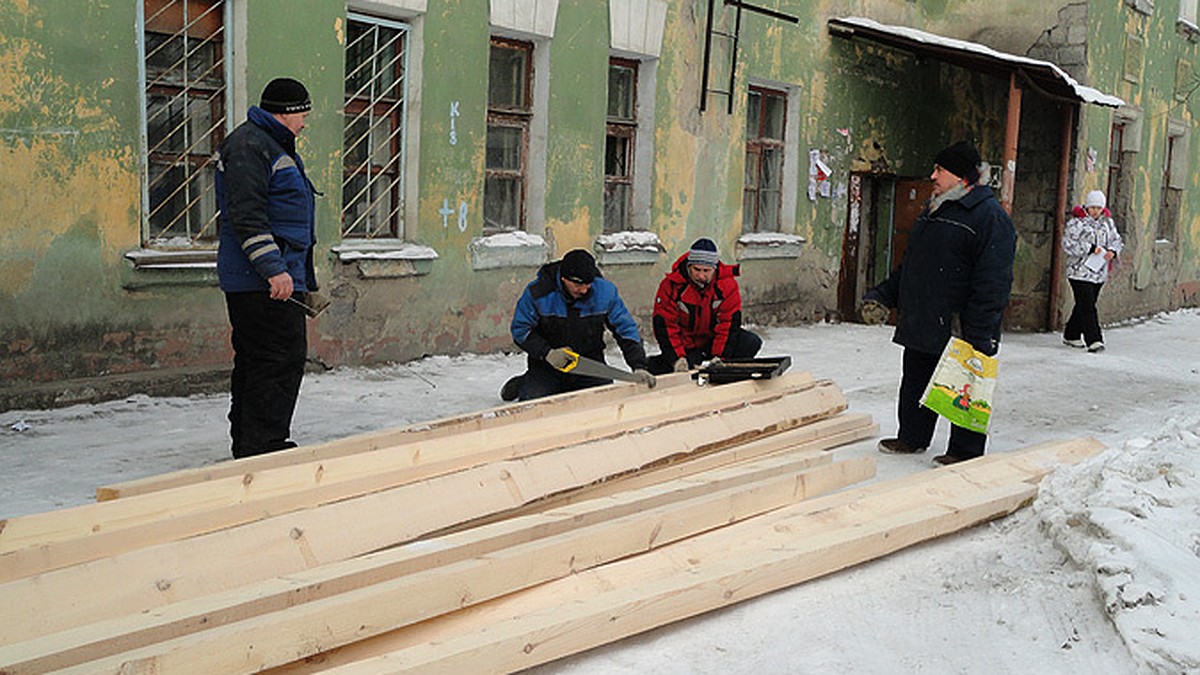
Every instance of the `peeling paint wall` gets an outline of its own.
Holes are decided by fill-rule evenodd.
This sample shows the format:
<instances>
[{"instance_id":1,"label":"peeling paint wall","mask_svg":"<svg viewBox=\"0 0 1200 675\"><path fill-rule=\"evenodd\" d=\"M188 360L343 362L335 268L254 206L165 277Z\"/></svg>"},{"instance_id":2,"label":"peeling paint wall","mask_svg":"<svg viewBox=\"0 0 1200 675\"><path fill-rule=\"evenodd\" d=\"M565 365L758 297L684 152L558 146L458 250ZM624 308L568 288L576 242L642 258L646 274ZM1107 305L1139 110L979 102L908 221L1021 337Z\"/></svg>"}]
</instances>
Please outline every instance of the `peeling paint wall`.
<instances>
[{"instance_id":1,"label":"peeling paint wall","mask_svg":"<svg viewBox=\"0 0 1200 675\"><path fill-rule=\"evenodd\" d=\"M1110 137L1113 120L1125 118L1127 124L1126 151L1120 154L1125 168L1117 199L1110 206L1126 244L1120 265L1104 288L1099 304L1102 320L1116 320L1186 306L1196 306L1200 299L1197 288L1200 277L1200 177L1200 138L1196 138L1196 110L1200 97L1188 93L1196 86L1200 48L1199 36L1177 24L1177 4L1161 3L1148 14L1124 2L1087 3L1087 82L1123 98L1129 105L1114 115L1107 110L1085 109L1080 120L1074 184L1076 200L1091 189L1106 189L1109 165ZM1177 221L1161 241L1156 235L1162 210L1166 141L1173 125L1186 130L1187 146L1177 151L1185 154L1186 184L1182 189ZM1142 59L1135 59L1128 48L1129 36L1140 38L1145 46ZM1070 307L1070 291L1064 293L1064 307Z\"/></svg>"},{"instance_id":2,"label":"peeling paint wall","mask_svg":"<svg viewBox=\"0 0 1200 675\"><path fill-rule=\"evenodd\" d=\"M0 381L36 383L83 375L103 375L188 365L223 358L222 330L203 318L221 306L213 291L175 290L169 293L127 293L122 285L126 265L121 254L139 244L137 64L130 27L135 24L134 5L93 2L21 2L0 4L0 211L6 219L0 231Z\"/></svg>"},{"instance_id":3,"label":"peeling paint wall","mask_svg":"<svg viewBox=\"0 0 1200 675\"><path fill-rule=\"evenodd\" d=\"M851 171L913 180L927 176L935 151L959 138L972 137L991 162L1002 157L1008 82L864 41L831 37L826 22L833 17L862 16L976 42L1017 54L1056 35L1064 7L1038 0L780 0L766 5L799 18L795 25L749 12L743 13L731 115L723 95L710 94L699 112L707 0L670 0L656 69L649 223L665 251L634 263L605 265L648 336L653 291L671 263L698 236L712 237L728 262L741 262L746 321L760 323L823 320L835 313ZM610 56L607 3L601 0L560 0L552 39L508 34L489 25L489 3L472 0L370 3L427 7L413 20L416 61L411 92L415 214L404 224L406 241L436 251L437 260L343 261L331 248L340 243L342 113L346 19L342 0L262 0L239 3L233 93L239 122L267 80L285 74L306 82L315 106L298 146L318 190L318 276L335 303L310 329L311 357L328 365L361 364L511 347L508 329L513 303L537 269L531 262L476 266L471 246L482 236L489 41L494 33L536 41L546 104L545 177L530 185L545 213L527 229L544 238L551 259L575 247L591 248L602 231L607 63ZM230 357L225 309L212 270L135 271L124 255L140 245L141 196L135 2L27 0L0 4L0 211L8 220L0 232L0 368L7 391L84 377L227 367ZM1154 243L1167 117L1191 127L1193 102L1174 98L1176 59L1195 60L1197 45L1178 34L1166 8L1147 18L1115 2L1083 3L1088 47L1082 80L1141 108L1141 149L1128 170L1128 263L1101 298L1106 317L1130 316L1197 302L1200 224L1194 159L1176 239L1167 246ZM748 87L750 83L787 91L797 184L784 232L804 238L799 254L754 259L741 243ZM1048 310L1059 107L1027 90L1014 207L1020 238L1011 325L1032 328ZM1083 106L1072 173L1073 196L1102 184L1111 114L1107 109ZM1139 83L1125 82L1122 34L1143 35L1149 48ZM810 150L831 170L828 196L806 194ZM714 89L727 87L731 47L716 37L710 73ZM716 26L732 31L735 11L716 0ZM1086 149L1097 148L1101 162L1087 164ZM1192 139L1187 157L1197 158L1200 139Z\"/></svg>"}]
</instances>

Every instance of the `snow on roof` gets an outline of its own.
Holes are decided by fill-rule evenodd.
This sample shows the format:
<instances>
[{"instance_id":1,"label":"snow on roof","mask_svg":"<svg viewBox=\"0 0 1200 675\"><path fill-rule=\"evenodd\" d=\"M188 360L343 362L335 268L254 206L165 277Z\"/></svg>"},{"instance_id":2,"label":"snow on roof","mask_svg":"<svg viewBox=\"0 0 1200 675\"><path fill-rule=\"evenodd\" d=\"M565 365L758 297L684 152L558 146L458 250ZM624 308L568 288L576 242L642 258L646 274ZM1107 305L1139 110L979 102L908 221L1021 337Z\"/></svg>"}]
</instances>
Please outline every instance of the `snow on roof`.
<instances>
[{"instance_id":1,"label":"snow on roof","mask_svg":"<svg viewBox=\"0 0 1200 675\"><path fill-rule=\"evenodd\" d=\"M1022 56L997 51L985 45L943 36L907 27L884 24L864 17L846 17L830 19L829 23L836 27L857 27L883 34L901 38L918 43L980 56L1016 66L1026 66L1048 71L1056 78L1072 90L1077 98L1082 102L1115 108L1125 105L1124 100L1079 83L1054 63Z\"/></svg>"}]
</instances>

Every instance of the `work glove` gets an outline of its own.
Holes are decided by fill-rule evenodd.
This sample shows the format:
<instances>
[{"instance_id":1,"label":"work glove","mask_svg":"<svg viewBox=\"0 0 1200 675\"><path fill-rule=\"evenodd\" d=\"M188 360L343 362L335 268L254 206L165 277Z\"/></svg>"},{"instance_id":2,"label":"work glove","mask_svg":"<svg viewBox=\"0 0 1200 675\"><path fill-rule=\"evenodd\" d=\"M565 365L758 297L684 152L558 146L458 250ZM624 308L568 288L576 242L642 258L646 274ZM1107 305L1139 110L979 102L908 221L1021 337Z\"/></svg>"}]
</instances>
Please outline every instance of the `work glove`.
<instances>
[{"instance_id":1,"label":"work glove","mask_svg":"<svg viewBox=\"0 0 1200 675\"><path fill-rule=\"evenodd\" d=\"M687 372L690 370L690 366L686 358L679 358L674 361L673 366L673 372L678 373Z\"/></svg>"},{"instance_id":2,"label":"work glove","mask_svg":"<svg viewBox=\"0 0 1200 675\"><path fill-rule=\"evenodd\" d=\"M553 367L558 370L562 371L570 365L574 360L565 348L553 348L546 355L545 360Z\"/></svg>"},{"instance_id":3,"label":"work glove","mask_svg":"<svg viewBox=\"0 0 1200 675\"><path fill-rule=\"evenodd\" d=\"M863 322L868 325L880 325L886 323L890 314L890 310L880 302L872 299L867 299L863 303L860 313Z\"/></svg>"},{"instance_id":4,"label":"work glove","mask_svg":"<svg viewBox=\"0 0 1200 675\"><path fill-rule=\"evenodd\" d=\"M656 380L655 376L645 369L635 369L632 373L639 384L643 384L650 388L654 388L656 384Z\"/></svg>"}]
</instances>

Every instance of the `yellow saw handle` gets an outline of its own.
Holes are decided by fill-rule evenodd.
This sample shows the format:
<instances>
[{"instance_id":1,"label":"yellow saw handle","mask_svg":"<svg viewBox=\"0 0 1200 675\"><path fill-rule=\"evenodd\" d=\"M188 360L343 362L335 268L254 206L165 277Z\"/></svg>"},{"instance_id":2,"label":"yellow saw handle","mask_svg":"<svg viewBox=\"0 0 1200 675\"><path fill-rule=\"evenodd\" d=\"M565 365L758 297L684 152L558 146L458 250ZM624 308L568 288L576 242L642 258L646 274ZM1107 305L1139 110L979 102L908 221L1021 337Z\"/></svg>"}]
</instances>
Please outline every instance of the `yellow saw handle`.
<instances>
[{"instance_id":1,"label":"yellow saw handle","mask_svg":"<svg viewBox=\"0 0 1200 675\"><path fill-rule=\"evenodd\" d=\"M563 348L562 351L569 356L571 360L559 370L562 372L567 373L574 369L580 363L580 356L579 354L568 349Z\"/></svg>"}]
</instances>

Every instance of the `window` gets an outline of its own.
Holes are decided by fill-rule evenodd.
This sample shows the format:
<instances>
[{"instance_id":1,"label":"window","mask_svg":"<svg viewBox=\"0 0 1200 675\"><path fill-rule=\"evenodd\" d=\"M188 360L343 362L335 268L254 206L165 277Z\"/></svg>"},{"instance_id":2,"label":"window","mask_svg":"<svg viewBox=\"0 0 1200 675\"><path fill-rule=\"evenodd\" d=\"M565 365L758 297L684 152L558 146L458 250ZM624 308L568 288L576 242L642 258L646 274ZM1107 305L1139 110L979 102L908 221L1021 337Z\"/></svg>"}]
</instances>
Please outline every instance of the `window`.
<instances>
[{"instance_id":1,"label":"window","mask_svg":"<svg viewBox=\"0 0 1200 675\"><path fill-rule=\"evenodd\" d=\"M1182 206L1182 195L1188 181L1187 143L1186 132L1188 125L1182 122L1171 121L1168 126L1164 162L1159 214L1156 230L1156 241L1172 241L1176 239Z\"/></svg>"},{"instance_id":2,"label":"window","mask_svg":"<svg viewBox=\"0 0 1200 675\"><path fill-rule=\"evenodd\" d=\"M523 229L525 225L526 180L528 167L529 131L532 114L532 44L493 37L490 48L484 196L484 234Z\"/></svg>"},{"instance_id":3,"label":"window","mask_svg":"<svg viewBox=\"0 0 1200 675\"><path fill-rule=\"evenodd\" d=\"M361 239L395 238L403 236L404 184L407 50L408 28L405 24L350 14L348 18L346 58L344 120L342 237Z\"/></svg>"},{"instance_id":4,"label":"window","mask_svg":"<svg viewBox=\"0 0 1200 675\"><path fill-rule=\"evenodd\" d=\"M635 138L637 134L636 102L638 62L630 60L613 58L609 62L608 79L608 99L605 156L604 232L619 232L633 229L631 219Z\"/></svg>"},{"instance_id":5,"label":"window","mask_svg":"<svg viewBox=\"0 0 1200 675\"><path fill-rule=\"evenodd\" d=\"M786 94L780 91L750 86L747 113L745 174L743 200L743 232L779 232L780 226L786 108Z\"/></svg>"},{"instance_id":6,"label":"window","mask_svg":"<svg viewBox=\"0 0 1200 675\"><path fill-rule=\"evenodd\" d=\"M1123 167L1122 162L1122 153L1124 145L1124 137L1127 127L1122 123L1112 124L1108 156L1108 170L1106 190L1107 200L1111 210L1116 212L1120 197L1120 187Z\"/></svg>"},{"instance_id":7,"label":"window","mask_svg":"<svg viewBox=\"0 0 1200 675\"><path fill-rule=\"evenodd\" d=\"M1124 72L1124 80L1133 83L1140 83L1142 78L1145 48L1145 40L1139 35L1126 34L1125 39Z\"/></svg>"},{"instance_id":8,"label":"window","mask_svg":"<svg viewBox=\"0 0 1200 675\"><path fill-rule=\"evenodd\" d=\"M145 145L143 159L143 245L164 248L190 248L195 245L212 246L217 235L217 211L214 182L214 154L226 131L226 36L223 1L217 0L146 0L141 7Z\"/></svg>"}]
</instances>

